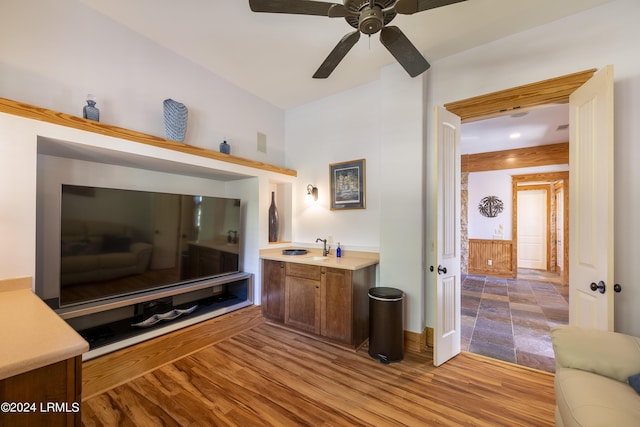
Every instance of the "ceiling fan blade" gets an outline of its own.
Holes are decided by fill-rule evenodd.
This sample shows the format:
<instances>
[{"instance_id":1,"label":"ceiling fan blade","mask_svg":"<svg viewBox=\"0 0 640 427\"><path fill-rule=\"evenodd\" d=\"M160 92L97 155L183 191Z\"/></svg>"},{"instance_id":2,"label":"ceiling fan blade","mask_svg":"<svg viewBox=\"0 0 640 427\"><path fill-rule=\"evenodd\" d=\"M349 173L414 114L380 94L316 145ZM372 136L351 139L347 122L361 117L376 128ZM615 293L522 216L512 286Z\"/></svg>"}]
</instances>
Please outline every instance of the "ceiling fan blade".
<instances>
[{"instance_id":1,"label":"ceiling fan blade","mask_svg":"<svg viewBox=\"0 0 640 427\"><path fill-rule=\"evenodd\" d=\"M394 11L400 14L405 14L409 15L414 13L428 10L461 2L465 1L467 0L398 0L394 7Z\"/></svg>"},{"instance_id":2,"label":"ceiling fan blade","mask_svg":"<svg viewBox=\"0 0 640 427\"><path fill-rule=\"evenodd\" d=\"M340 62L356 43L360 37L360 32L357 30L344 36L331 52L315 73L312 78L320 79L329 77L329 76Z\"/></svg>"},{"instance_id":3,"label":"ceiling fan blade","mask_svg":"<svg viewBox=\"0 0 640 427\"><path fill-rule=\"evenodd\" d=\"M380 41L402 66L407 71L411 77L415 77L428 69L430 65L426 60L398 27L392 26L388 26L381 29Z\"/></svg>"},{"instance_id":4,"label":"ceiling fan blade","mask_svg":"<svg viewBox=\"0 0 640 427\"><path fill-rule=\"evenodd\" d=\"M334 5L345 7L341 4L329 3L320 1L302 0L249 0L251 10L255 12L281 13L310 15L329 16L329 11Z\"/></svg>"},{"instance_id":5,"label":"ceiling fan blade","mask_svg":"<svg viewBox=\"0 0 640 427\"><path fill-rule=\"evenodd\" d=\"M340 4L332 4L330 8L329 9L328 16L332 18L335 17L344 17L342 18L349 16L358 16L358 14L355 14L347 9L344 5Z\"/></svg>"}]
</instances>

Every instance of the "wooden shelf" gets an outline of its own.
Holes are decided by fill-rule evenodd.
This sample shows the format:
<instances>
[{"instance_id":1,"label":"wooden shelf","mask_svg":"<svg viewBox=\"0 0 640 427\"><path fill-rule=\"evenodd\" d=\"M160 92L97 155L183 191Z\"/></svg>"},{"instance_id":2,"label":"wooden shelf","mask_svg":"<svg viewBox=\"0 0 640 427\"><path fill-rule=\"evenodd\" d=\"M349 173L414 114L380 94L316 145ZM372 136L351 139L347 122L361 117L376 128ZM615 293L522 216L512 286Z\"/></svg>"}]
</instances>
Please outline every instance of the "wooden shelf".
<instances>
[{"instance_id":1,"label":"wooden shelf","mask_svg":"<svg viewBox=\"0 0 640 427\"><path fill-rule=\"evenodd\" d=\"M193 146L122 128L43 108L3 98L0 98L0 112L81 130L91 132L175 151L249 167L282 174L297 177L297 171L256 161Z\"/></svg>"}]
</instances>

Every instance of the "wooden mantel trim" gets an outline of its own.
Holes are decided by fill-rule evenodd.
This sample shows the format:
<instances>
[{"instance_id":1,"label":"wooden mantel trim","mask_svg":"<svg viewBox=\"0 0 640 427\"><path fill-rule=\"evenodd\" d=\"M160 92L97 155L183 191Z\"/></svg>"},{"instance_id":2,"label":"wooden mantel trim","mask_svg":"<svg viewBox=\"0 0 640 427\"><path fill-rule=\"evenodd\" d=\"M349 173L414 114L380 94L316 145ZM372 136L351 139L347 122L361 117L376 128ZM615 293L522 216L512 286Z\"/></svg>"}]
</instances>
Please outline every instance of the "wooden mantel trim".
<instances>
[{"instance_id":1,"label":"wooden mantel trim","mask_svg":"<svg viewBox=\"0 0 640 427\"><path fill-rule=\"evenodd\" d=\"M79 117L3 98L0 98L0 112L68 127L76 129L100 134L175 151L249 167L296 177L297 171L219 152L174 141L102 123L89 120Z\"/></svg>"}]
</instances>

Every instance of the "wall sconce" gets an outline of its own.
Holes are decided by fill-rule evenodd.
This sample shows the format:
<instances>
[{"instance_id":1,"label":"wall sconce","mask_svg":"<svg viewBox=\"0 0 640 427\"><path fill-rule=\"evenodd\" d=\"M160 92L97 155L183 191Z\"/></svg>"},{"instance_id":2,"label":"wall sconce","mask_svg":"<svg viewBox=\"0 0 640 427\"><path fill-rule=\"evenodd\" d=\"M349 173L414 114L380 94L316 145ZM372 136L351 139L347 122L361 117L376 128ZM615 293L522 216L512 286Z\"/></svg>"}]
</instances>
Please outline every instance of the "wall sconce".
<instances>
[{"instance_id":1,"label":"wall sconce","mask_svg":"<svg viewBox=\"0 0 640 427\"><path fill-rule=\"evenodd\" d=\"M316 187L311 184L310 183L307 187L307 193L305 197L305 201L309 202L314 201L314 202L318 200L318 191L317 187Z\"/></svg>"}]
</instances>

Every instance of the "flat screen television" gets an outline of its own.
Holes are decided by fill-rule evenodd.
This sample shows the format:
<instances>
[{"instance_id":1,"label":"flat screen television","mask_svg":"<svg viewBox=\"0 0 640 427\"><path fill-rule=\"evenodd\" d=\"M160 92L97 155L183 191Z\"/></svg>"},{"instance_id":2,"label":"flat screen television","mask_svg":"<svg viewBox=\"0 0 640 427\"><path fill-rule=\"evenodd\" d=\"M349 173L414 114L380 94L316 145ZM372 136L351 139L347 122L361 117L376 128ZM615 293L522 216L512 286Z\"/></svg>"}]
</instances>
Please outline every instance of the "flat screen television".
<instances>
[{"instance_id":1,"label":"flat screen television","mask_svg":"<svg viewBox=\"0 0 640 427\"><path fill-rule=\"evenodd\" d=\"M238 272L241 235L241 204L239 199L71 185L64 184L61 195L59 302L60 307L82 304L197 281Z\"/></svg>"}]
</instances>

